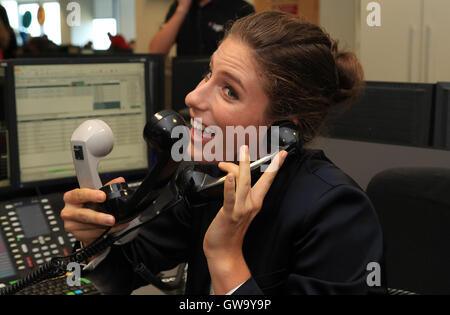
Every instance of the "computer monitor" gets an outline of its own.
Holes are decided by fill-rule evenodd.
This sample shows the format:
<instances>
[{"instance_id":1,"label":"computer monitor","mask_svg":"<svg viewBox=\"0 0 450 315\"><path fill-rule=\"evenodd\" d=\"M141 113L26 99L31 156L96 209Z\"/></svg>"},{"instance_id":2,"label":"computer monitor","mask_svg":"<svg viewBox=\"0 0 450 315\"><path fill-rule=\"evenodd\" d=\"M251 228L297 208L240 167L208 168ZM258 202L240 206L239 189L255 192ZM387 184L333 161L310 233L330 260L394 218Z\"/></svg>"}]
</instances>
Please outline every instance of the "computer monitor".
<instances>
[{"instance_id":1,"label":"computer monitor","mask_svg":"<svg viewBox=\"0 0 450 315\"><path fill-rule=\"evenodd\" d=\"M6 93L7 89L6 84L6 65L0 65L0 192L4 191L11 187L10 172L9 139L9 129L8 122L6 118L8 109L7 104Z\"/></svg>"},{"instance_id":2,"label":"computer monitor","mask_svg":"<svg viewBox=\"0 0 450 315\"><path fill-rule=\"evenodd\" d=\"M16 162L11 171L16 177L18 188L37 187L62 183L76 183L76 176L71 155L70 140L73 132L82 122L92 119L101 119L110 126L115 136L114 147L111 153L100 162L99 169L103 183L116 176L133 177L145 175L152 163L151 153L143 137L143 129L149 118L164 105L163 97L164 57L159 55L141 55L120 57L37 59L8 61L10 78L13 83L11 95L11 119L14 123L11 131L15 136L11 148L12 160Z\"/></svg>"},{"instance_id":3,"label":"computer monitor","mask_svg":"<svg viewBox=\"0 0 450 315\"><path fill-rule=\"evenodd\" d=\"M209 68L210 59L206 57L176 57L172 59L172 109L179 111L186 109L185 98L188 93L195 89Z\"/></svg>"},{"instance_id":4,"label":"computer monitor","mask_svg":"<svg viewBox=\"0 0 450 315\"><path fill-rule=\"evenodd\" d=\"M450 82L438 82L436 86L435 111L434 133L433 146L439 148L450 149Z\"/></svg>"},{"instance_id":5,"label":"computer monitor","mask_svg":"<svg viewBox=\"0 0 450 315\"><path fill-rule=\"evenodd\" d=\"M431 133L434 90L434 84L383 82L366 82L362 95L344 114L331 117L327 125L327 136L336 138L410 146L429 146L431 141Z\"/></svg>"}]
</instances>

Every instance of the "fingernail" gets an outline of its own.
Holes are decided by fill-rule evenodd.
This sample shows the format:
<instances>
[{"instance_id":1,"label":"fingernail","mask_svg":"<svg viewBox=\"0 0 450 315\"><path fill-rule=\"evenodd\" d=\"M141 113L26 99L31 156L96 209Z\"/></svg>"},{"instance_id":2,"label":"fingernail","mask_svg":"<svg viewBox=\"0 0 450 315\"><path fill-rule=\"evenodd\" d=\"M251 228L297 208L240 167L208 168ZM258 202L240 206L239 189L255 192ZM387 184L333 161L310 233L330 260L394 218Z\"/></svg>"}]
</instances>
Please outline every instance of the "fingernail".
<instances>
[{"instance_id":1,"label":"fingernail","mask_svg":"<svg viewBox=\"0 0 450 315\"><path fill-rule=\"evenodd\" d=\"M248 147L246 145L242 145L244 146L241 146L240 151L240 161L244 161L247 153L248 153Z\"/></svg>"},{"instance_id":2,"label":"fingernail","mask_svg":"<svg viewBox=\"0 0 450 315\"><path fill-rule=\"evenodd\" d=\"M230 175L228 175L227 179L229 182L233 182L234 181L234 177L231 173Z\"/></svg>"},{"instance_id":3,"label":"fingernail","mask_svg":"<svg viewBox=\"0 0 450 315\"><path fill-rule=\"evenodd\" d=\"M100 202L104 200L104 196L105 196L103 192L98 192L96 197L99 202L100 200Z\"/></svg>"},{"instance_id":4,"label":"fingernail","mask_svg":"<svg viewBox=\"0 0 450 315\"><path fill-rule=\"evenodd\" d=\"M110 216L106 216L104 219L105 226L106 225L114 225L115 221L114 217Z\"/></svg>"}]
</instances>

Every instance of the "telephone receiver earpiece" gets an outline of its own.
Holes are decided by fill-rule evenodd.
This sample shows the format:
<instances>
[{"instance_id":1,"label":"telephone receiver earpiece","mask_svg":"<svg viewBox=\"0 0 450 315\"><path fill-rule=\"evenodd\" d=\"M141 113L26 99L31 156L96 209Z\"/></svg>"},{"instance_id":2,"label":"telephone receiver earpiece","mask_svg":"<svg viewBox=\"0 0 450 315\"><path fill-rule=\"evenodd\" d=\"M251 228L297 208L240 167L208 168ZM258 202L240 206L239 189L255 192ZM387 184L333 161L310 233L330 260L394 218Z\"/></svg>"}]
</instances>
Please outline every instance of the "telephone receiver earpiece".
<instances>
[{"instance_id":1,"label":"telephone receiver earpiece","mask_svg":"<svg viewBox=\"0 0 450 315\"><path fill-rule=\"evenodd\" d=\"M227 175L214 165L205 165L194 163L187 166L177 174L176 179L177 184L182 193L191 204L203 203L209 200L216 200L223 197L223 184ZM262 157L254 162L250 163L250 169L253 179L264 172L268 165L280 151L284 150L291 154L301 148L301 144L296 126L293 122L285 120L273 123L266 133L263 144L266 144L266 154Z\"/></svg>"},{"instance_id":2,"label":"telephone receiver earpiece","mask_svg":"<svg viewBox=\"0 0 450 315\"><path fill-rule=\"evenodd\" d=\"M80 188L100 189L103 186L98 173L98 166L100 161L111 152L114 146L114 136L110 127L103 120L89 120L82 123L73 133L70 142L73 160Z\"/></svg>"}]
</instances>

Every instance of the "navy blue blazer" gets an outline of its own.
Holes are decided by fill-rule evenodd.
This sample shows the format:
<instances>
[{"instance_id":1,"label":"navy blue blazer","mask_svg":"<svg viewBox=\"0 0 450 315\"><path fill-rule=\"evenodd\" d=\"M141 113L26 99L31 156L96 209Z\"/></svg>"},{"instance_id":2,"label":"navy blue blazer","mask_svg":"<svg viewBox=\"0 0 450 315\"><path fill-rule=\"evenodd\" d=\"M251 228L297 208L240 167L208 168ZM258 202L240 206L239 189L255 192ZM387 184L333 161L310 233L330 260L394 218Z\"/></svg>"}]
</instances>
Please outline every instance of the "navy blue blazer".
<instances>
[{"instance_id":1,"label":"navy blue blazer","mask_svg":"<svg viewBox=\"0 0 450 315\"><path fill-rule=\"evenodd\" d=\"M362 189L350 178L329 161L321 151L304 151L289 155L267 194L260 212L251 224L244 239L243 252L252 277L233 294L358 294L385 293L384 281L378 286L373 286L373 281L367 281L368 277L373 278L372 269L367 270L368 264L375 262L383 268L383 242L381 228L372 204ZM142 227L138 236L131 242L121 246L113 246L108 256L96 269L85 276L93 282L99 290L107 294L128 294L138 287L149 284L135 270L130 262L139 263L154 274L171 269L183 262L188 262L186 294L208 295L211 283L207 263L202 247L204 234L223 203L219 200L195 207L177 206L163 213L151 222Z\"/></svg>"}]
</instances>

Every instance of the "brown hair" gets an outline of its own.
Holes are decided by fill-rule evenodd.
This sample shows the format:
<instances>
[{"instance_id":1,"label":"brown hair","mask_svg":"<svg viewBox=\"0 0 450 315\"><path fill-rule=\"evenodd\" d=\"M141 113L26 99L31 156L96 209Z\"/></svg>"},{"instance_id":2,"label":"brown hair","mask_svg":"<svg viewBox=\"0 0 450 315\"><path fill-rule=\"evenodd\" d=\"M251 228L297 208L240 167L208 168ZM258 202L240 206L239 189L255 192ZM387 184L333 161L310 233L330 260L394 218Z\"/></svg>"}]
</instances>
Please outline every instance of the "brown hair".
<instances>
[{"instance_id":1,"label":"brown hair","mask_svg":"<svg viewBox=\"0 0 450 315\"><path fill-rule=\"evenodd\" d=\"M229 36L240 40L251 48L262 73L263 85L270 101L269 110L267 114L270 120L293 119L298 120L298 127L304 142L308 142L319 134L332 107L339 104L351 104L358 95L363 81L363 69L354 53L348 52L339 52L337 43L320 27L300 18L280 12L272 11L268 11L246 16L234 23L225 38Z\"/></svg>"}]
</instances>

